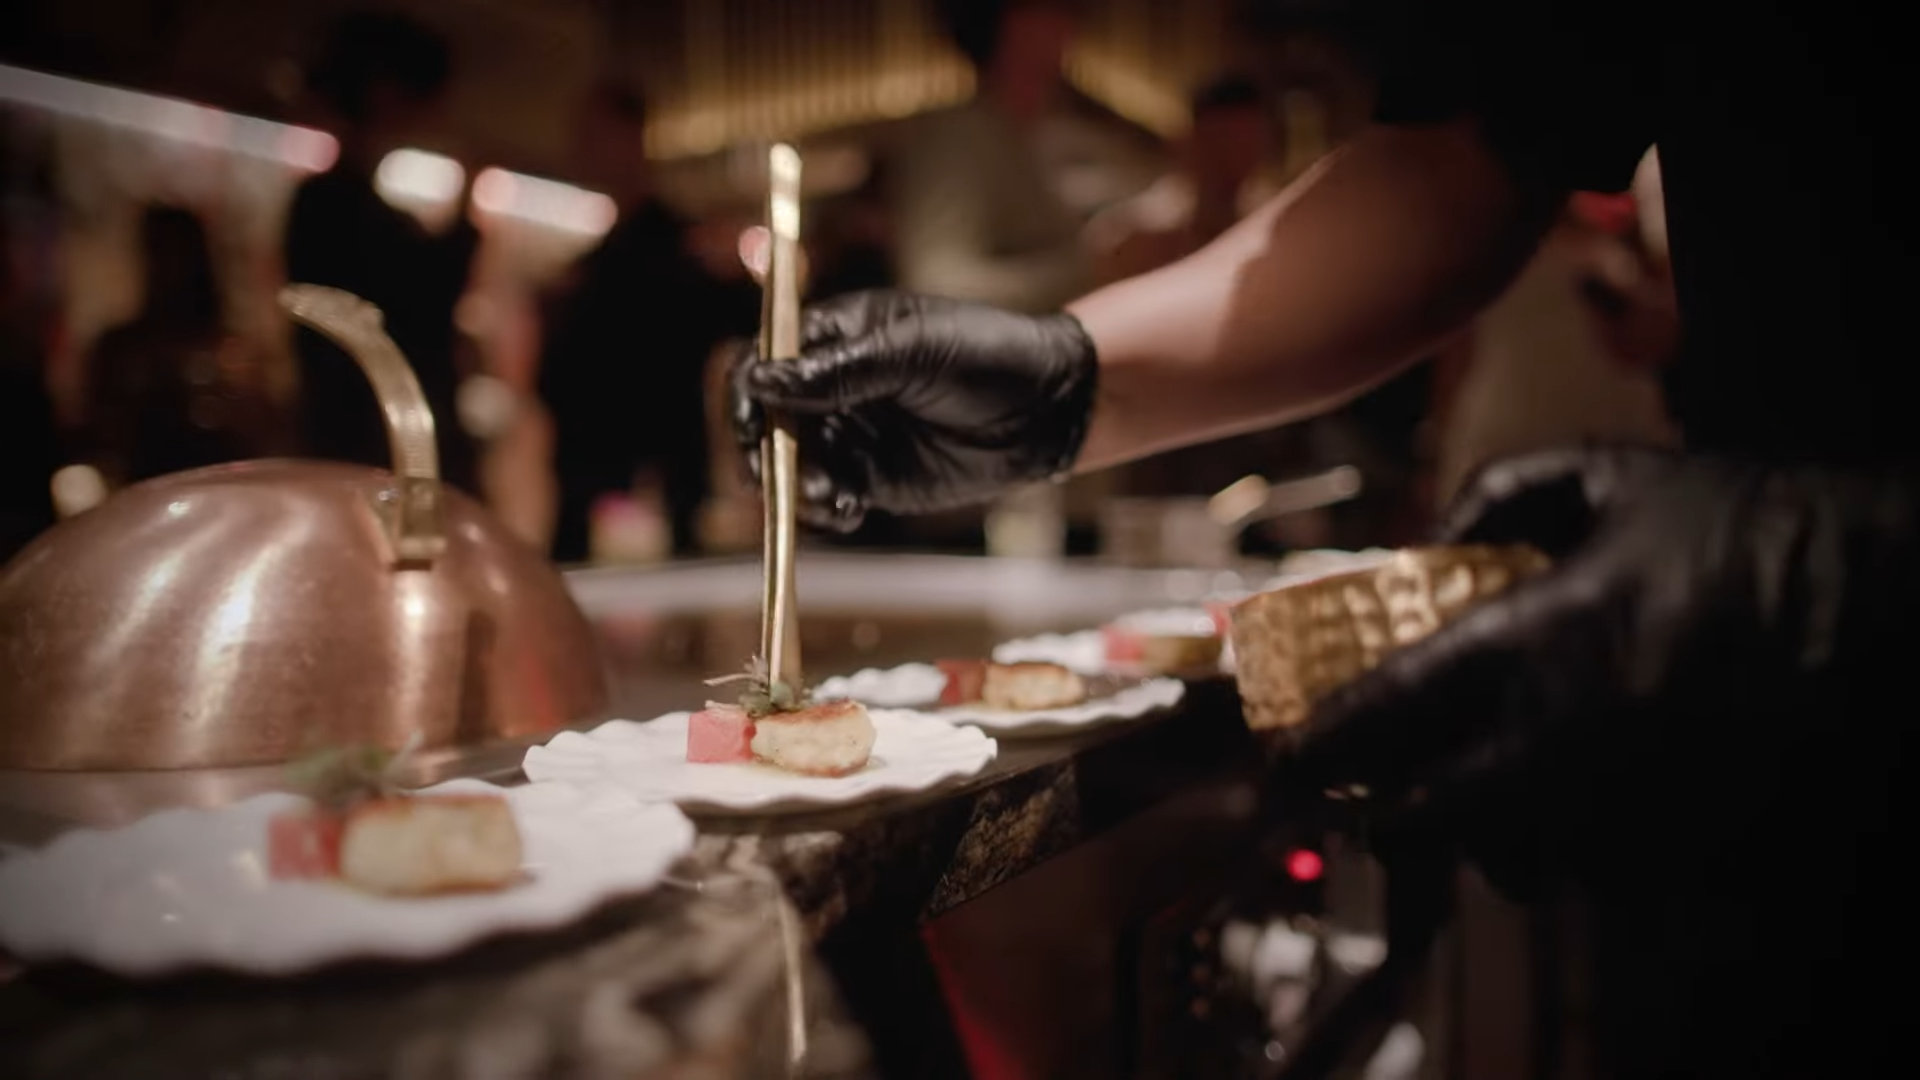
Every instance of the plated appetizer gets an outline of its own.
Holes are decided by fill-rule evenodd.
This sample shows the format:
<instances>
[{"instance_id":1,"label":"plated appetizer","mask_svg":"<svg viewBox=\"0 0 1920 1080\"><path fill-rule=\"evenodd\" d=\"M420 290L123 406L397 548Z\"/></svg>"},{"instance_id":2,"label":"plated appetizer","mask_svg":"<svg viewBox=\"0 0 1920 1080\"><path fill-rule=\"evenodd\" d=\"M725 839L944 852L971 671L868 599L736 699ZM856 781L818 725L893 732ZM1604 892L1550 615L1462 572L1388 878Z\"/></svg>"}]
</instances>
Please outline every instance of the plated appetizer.
<instances>
[{"instance_id":1,"label":"plated appetizer","mask_svg":"<svg viewBox=\"0 0 1920 1080\"><path fill-rule=\"evenodd\" d=\"M747 686L736 703L709 702L688 721L687 760L693 763L718 764L756 762L805 776L840 777L860 771L868 765L876 736L875 726L864 705L848 699L813 703L805 687L793 687L769 677L764 661L756 658L744 673L708 681L710 686L743 681Z\"/></svg>"},{"instance_id":2,"label":"plated appetizer","mask_svg":"<svg viewBox=\"0 0 1920 1080\"><path fill-rule=\"evenodd\" d=\"M519 880L523 859L522 839L511 808L502 796L483 794L415 794L401 791L395 779L404 756L368 748L321 753L295 767L314 800L310 808L274 816L268 821L268 874L277 880L333 880L370 893L391 896L423 896L449 892L500 890Z\"/></svg>"},{"instance_id":3,"label":"plated appetizer","mask_svg":"<svg viewBox=\"0 0 1920 1080\"><path fill-rule=\"evenodd\" d=\"M1123 617L1100 628L1105 660L1110 668L1152 675L1179 675L1218 670L1222 658L1225 639L1222 624L1226 614L1211 607L1205 610L1145 612Z\"/></svg>"},{"instance_id":4,"label":"plated appetizer","mask_svg":"<svg viewBox=\"0 0 1920 1080\"><path fill-rule=\"evenodd\" d=\"M1065 708L1085 703L1090 693L1082 677L1063 665L1039 661L1004 663L987 660L943 660L936 665L946 680L938 704L949 707L979 704L994 709L1018 712Z\"/></svg>"}]
</instances>

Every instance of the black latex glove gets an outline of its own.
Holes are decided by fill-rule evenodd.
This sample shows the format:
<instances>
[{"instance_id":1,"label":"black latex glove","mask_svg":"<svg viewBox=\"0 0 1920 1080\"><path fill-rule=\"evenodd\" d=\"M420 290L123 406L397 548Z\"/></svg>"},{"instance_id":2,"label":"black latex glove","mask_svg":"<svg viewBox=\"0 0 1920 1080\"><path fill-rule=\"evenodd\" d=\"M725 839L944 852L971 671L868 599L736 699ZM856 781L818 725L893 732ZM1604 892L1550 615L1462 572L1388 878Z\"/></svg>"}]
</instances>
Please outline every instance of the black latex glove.
<instances>
[{"instance_id":1,"label":"black latex glove","mask_svg":"<svg viewBox=\"0 0 1920 1080\"><path fill-rule=\"evenodd\" d=\"M845 532L857 526L870 507L898 514L926 513L982 502L1015 485L1060 477L1071 468L1086 432L1098 374L1094 346L1076 319L1068 315L1026 316L987 306L888 290L845 294L804 312L801 357L769 364L749 350L736 362L730 378L734 435L757 477L759 445L769 410L793 418L802 475L802 517L810 523Z\"/></svg>"},{"instance_id":2,"label":"black latex glove","mask_svg":"<svg viewBox=\"0 0 1920 1080\"><path fill-rule=\"evenodd\" d=\"M1912 636L1901 629L1915 602L1916 497L1904 474L1787 469L1631 450L1580 448L1513 459L1489 467L1455 506L1440 533L1442 542L1533 543L1555 559L1554 570L1476 608L1421 642L1393 652L1374 672L1324 701L1272 782L1290 793L1358 785L1389 820L1417 820L1426 833L1442 818L1459 842L1511 891L1522 891L1556 860L1627 851L1622 833L1639 829L1679 850L1683 834L1727 852L1744 840L1761 807L1778 806L1783 792L1862 792L1897 746L1910 707L1904 671L1912 662Z\"/></svg>"}]
</instances>

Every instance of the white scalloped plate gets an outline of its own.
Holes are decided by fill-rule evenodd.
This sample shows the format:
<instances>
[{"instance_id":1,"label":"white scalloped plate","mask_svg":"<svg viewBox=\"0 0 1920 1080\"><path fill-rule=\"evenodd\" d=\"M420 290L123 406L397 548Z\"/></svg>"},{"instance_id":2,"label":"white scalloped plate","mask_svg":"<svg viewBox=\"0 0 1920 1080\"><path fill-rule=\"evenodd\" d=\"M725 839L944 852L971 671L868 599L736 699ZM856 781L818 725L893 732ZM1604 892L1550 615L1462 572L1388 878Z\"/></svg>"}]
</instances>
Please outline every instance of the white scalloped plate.
<instances>
[{"instance_id":1,"label":"white scalloped plate","mask_svg":"<svg viewBox=\"0 0 1920 1080\"><path fill-rule=\"evenodd\" d=\"M525 880L503 890L416 898L382 898L332 882L271 880L265 869L269 818L307 804L289 793L260 795L218 810L164 810L122 828L68 832L41 850L0 860L0 947L26 962L75 960L131 977L194 969L221 969L259 975L286 975L350 959L435 959L502 932L551 930L577 920L613 897L650 890L693 845L696 831L688 818L671 804L644 805L627 793L538 784L504 789L477 780L456 780L425 791L503 794L512 806L525 848Z\"/></svg>"},{"instance_id":2,"label":"white scalloped plate","mask_svg":"<svg viewBox=\"0 0 1920 1080\"><path fill-rule=\"evenodd\" d=\"M1104 640L1100 631L1096 629L1062 634L1044 634L1007 641L995 647L990 655L994 661L1003 663L1042 662L1058 664L1082 675L1100 675L1108 672Z\"/></svg>"},{"instance_id":3,"label":"white scalloped plate","mask_svg":"<svg viewBox=\"0 0 1920 1080\"><path fill-rule=\"evenodd\" d=\"M865 669L851 675L827 679L814 690L822 698L848 697L876 707L909 710L955 724L974 725L998 736L1011 737L1048 735L1087 728L1101 723L1131 720L1179 703L1185 688L1179 680L1164 678L1149 679L1121 687L1116 692L1067 708L1014 712L974 706L941 708L937 703L946 678L933 664L912 663L889 669Z\"/></svg>"},{"instance_id":4,"label":"white scalloped plate","mask_svg":"<svg viewBox=\"0 0 1920 1080\"><path fill-rule=\"evenodd\" d=\"M689 763L685 755L689 713L675 712L647 722L613 719L587 732L562 732L544 745L528 749L522 768L531 779L588 785L613 784L643 799L668 801L710 812L751 813L801 812L926 790L976 774L997 756L997 743L975 728L953 726L912 712L874 708L870 713L877 733L869 767L845 777L812 777L790 773L766 765Z\"/></svg>"},{"instance_id":5,"label":"white scalloped plate","mask_svg":"<svg viewBox=\"0 0 1920 1080\"><path fill-rule=\"evenodd\" d=\"M1005 642L993 649L992 658L1000 663L1045 662L1058 664L1083 675L1105 674L1125 676L1137 674L1124 666L1109 663L1106 657L1106 642L1100 628L1063 634L1044 634ZM1114 624L1128 626L1146 633L1213 633L1212 616L1203 607L1154 609L1134 612L1114 620ZM1220 675L1232 675L1234 668L1230 642L1223 642Z\"/></svg>"}]
</instances>

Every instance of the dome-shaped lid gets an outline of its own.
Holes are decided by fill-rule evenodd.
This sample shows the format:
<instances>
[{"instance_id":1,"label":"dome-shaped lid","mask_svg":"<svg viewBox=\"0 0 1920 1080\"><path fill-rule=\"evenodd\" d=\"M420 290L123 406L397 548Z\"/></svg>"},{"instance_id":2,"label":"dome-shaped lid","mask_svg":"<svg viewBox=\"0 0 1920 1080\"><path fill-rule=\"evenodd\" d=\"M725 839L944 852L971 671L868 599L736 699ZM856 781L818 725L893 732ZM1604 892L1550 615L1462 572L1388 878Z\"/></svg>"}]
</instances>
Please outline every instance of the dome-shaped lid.
<instances>
[{"instance_id":1,"label":"dome-shaped lid","mask_svg":"<svg viewBox=\"0 0 1920 1080\"><path fill-rule=\"evenodd\" d=\"M321 462L253 461L172 475L131 487L40 537L0 571L0 768L90 770L220 767L280 762L318 745L366 741L396 749L413 738L429 748L535 734L599 714L607 705L606 683L590 628L555 570L471 500L440 486L430 416L413 374L381 329L377 310L341 292L294 285L284 299L294 316L337 339L369 371L393 435L397 472Z\"/></svg>"}]
</instances>

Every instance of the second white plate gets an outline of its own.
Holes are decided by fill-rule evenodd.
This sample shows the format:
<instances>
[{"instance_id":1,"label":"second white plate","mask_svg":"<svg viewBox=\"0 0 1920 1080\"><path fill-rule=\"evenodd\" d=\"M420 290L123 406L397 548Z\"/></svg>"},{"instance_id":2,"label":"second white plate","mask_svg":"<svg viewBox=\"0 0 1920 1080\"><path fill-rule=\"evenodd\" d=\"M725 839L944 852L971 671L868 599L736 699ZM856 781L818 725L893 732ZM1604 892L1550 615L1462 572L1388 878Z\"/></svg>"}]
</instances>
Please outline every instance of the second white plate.
<instances>
[{"instance_id":1,"label":"second white plate","mask_svg":"<svg viewBox=\"0 0 1920 1080\"><path fill-rule=\"evenodd\" d=\"M1000 663L1043 662L1058 664L1083 675L1106 674L1124 676L1135 674L1122 665L1108 661L1106 636L1100 628L1061 634L1044 634L1005 642L993 649L992 658ZM1212 632L1213 618L1205 608L1169 608L1136 612L1114 620L1113 625L1149 634L1158 633L1190 634ZM1218 674L1233 675L1234 665L1230 641L1223 641Z\"/></svg>"},{"instance_id":2,"label":"second white plate","mask_svg":"<svg viewBox=\"0 0 1920 1080\"><path fill-rule=\"evenodd\" d=\"M992 659L1000 663L1041 662L1058 664L1082 675L1100 675L1108 672L1105 641L1101 631L1095 629L1062 634L1045 634L1007 641L993 648Z\"/></svg>"},{"instance_id":3,"label":"second white plate","mask_svg":"<svg viewBox=\"0 0 1920 1080\"><path fill-rule=\"evenodd\" d=\"M973 725L1000 736L1011 737L1057 734L1106 722L1131 720L1179 703L1185 691L1180 680L1162 678L1148 679L1122 687L1117 692L1066 708L1014 712L975 706L941 707L938 702L946 678L935 665L914 662L889 669L865 669L851 675L825 680L814 691L822 698L848 697L879 708L907 709L951 723ZM1098 675L1098 670L1082 674Z\"/></svg>"}]
</instances>

